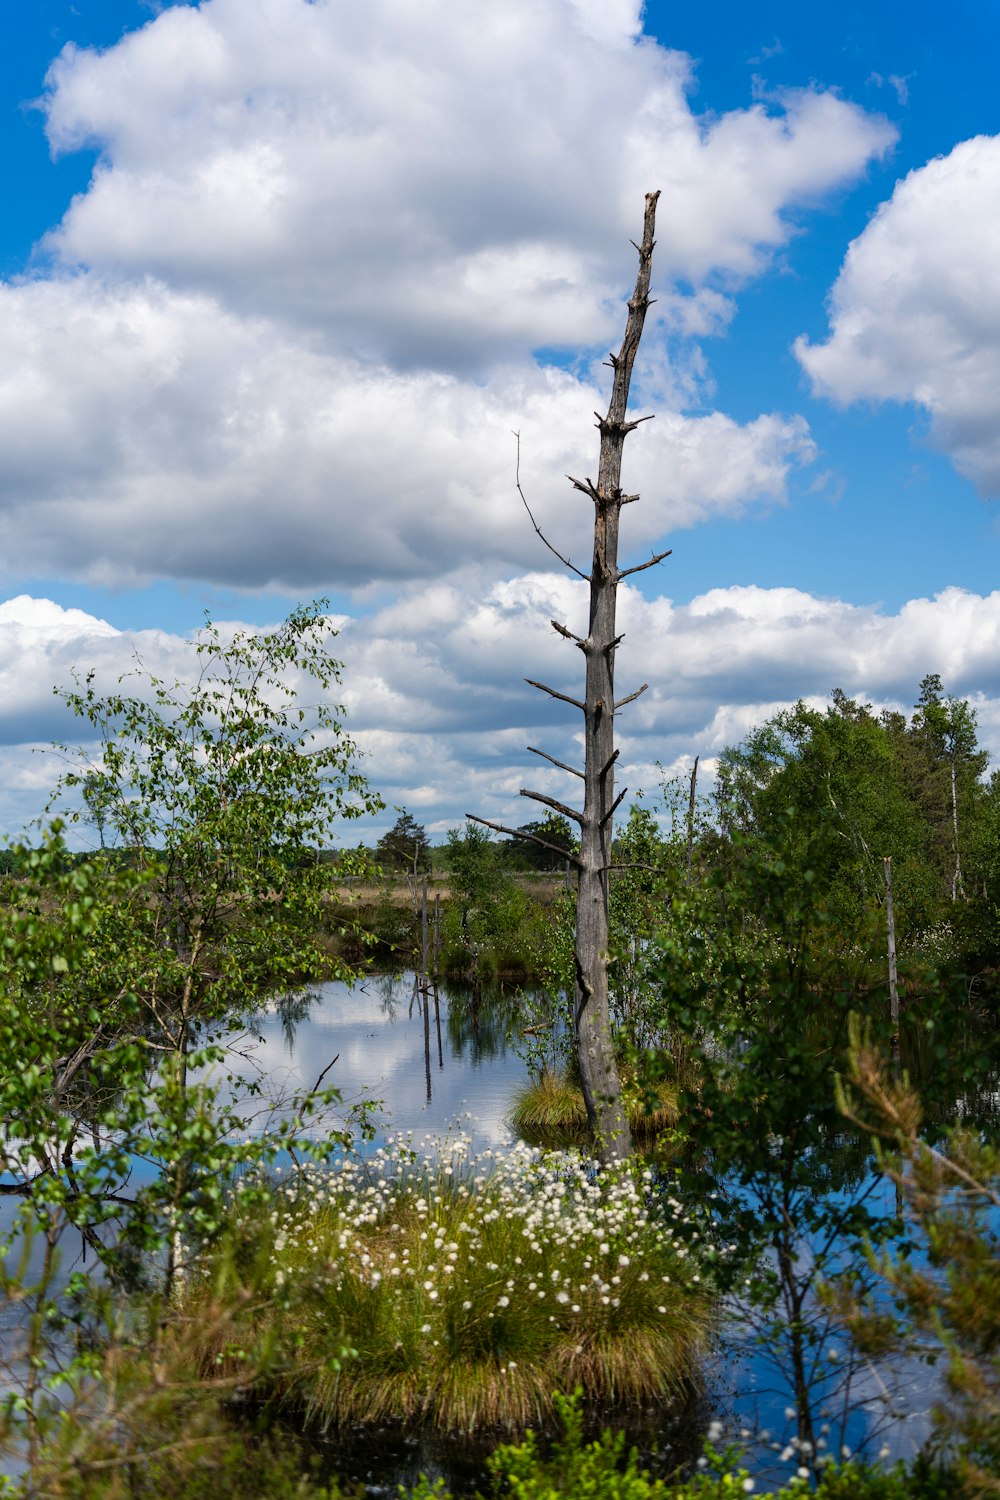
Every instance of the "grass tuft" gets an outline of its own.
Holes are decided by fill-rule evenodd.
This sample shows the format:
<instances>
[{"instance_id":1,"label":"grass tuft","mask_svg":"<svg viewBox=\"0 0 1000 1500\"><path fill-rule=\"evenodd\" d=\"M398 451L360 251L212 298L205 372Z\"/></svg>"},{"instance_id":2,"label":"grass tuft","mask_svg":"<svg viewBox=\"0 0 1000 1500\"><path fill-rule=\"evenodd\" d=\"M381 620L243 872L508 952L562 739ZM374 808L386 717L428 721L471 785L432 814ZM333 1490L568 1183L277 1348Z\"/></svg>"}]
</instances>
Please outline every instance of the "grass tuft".
<instances>
[{"instance_id":1,"label":"grass tuft","mask_svg":"<svg viewBox=\"0 0 1000 1500\"><path fill-rule=\"evenodd\" d=\"M447 1431L519 1430L548 1418L554 1390L581 1387L587 1400L620 1404L669 1402L692 1378L713 1311L698 1235L681 1205L658 1192L649 1168L601 1172L577 1152L540 1153L524 1146L475 1158L465 1140L450 1142L439 1158L416 1159L409 1145L379 1152L367 1166L351 1160L332 1173L307 1166L281 1182L274 1211L254 1226L270 1267L275 1341L291 1350L267 1393L304 1411L326 1428L397 1421L428 1424Z\"/></svg>"},{"instance_id":2,"label":"grass tuft","mask_svg":"<svg viewBox=\"0 0 1000 1500\"><path fill-rule=\"evenodd\" d=\"M580 1143L586 1140L589 1130L584 1099L580 1086L560 1073L546 1068L540 1077L525 1084L517 1093L509 1120L518 1133L533 1143L552 1146ZM623 1097L633 1138L643 1144L653 1143L660 1134L674 1126L678 1120L677 1088L672 1084L664 1082L657 1085L653 1109L626 1076L623 1080Z\"/></svg>"}]
</instances>

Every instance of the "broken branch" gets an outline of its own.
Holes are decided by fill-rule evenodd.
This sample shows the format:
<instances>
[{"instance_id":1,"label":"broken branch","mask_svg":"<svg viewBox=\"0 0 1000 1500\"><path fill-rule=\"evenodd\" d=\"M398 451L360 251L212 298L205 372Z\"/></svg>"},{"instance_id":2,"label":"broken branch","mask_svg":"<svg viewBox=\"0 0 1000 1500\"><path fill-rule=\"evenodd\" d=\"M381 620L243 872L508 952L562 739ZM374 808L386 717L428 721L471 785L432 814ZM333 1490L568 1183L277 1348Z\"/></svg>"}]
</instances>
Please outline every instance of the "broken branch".
<instances>
[{"instance_id":1,"label":"broken branch","mask_svg":"<svg viewBox=\"0 0 1000 1500\"><path fill-rule=\"evenodd\" d=\"M613 816L615 812L627 793L627 787L624 787L620 792L601 820L602 824L607 823Z\"/></svg>"},{"instance_id":2,"label":"broken branch","mask_svg":"<svg viewBox=\"0 0 1000 1500\"><path fill-rule=\"evenodd\" d=\"M623 579L634 574L644 571L656 565L672 554L672 548L661 553L653 555L650 559L641 564L619 571L619 579Z\"/></svg>"},{"instance_id":3,"label":"broken branch","mask_svg":"<svg viewBox=\"0 0 1000 1500\"><path fill-rule=\"evenodd\" d=\"M559 855L579 867L581 863L579 856L571 850L559 846L529 831L520 829L514 829L476 815L466 814L468 820L476 822L493 830L515 838L530 841Z\"/></svg>"},{"instance_id":4,"label":"broken branch","mask_svg":"<svg viewBox=\"0 0 1000 1500\"><path fill-rule=\"evenodd\" d=\"M583 826L583 815L562 802L543 794L522 788L518 791L520 795L545 805Z\"/></svg>"},{"instance_id":5,"label":"broken branch","mask_svg":"<svg viewBox=\"0 0 1000 1500\"><path fill-rule=\"evenodd\" d=\"M550 622L555 630L563 637L572 641L582 649L585 648L586 642L558 621L552 619Z\"/></svg>"},{"instance_id":6,"label":"broken branch","mask_svg":"<svg viewBox=\"0 0 1000 1500\"><path fill-rule=\"evenodd\" d=\"M648 683L644 683L636 691L617 701L614 706L615 713L624 706L641 696L648 688Z\"/></svg>"},{"instance_id":7,"label":"broken branch","mask_svg":"<svg viewBox=\"0 0 1000 1500\"><path fill-rule=\"evenodd\" d=\"M545 752L535 747L527 746L528 751L537 755L545 759L558 768L571 774L585 781L584 773L573 767L556 759Z\"/></svg>"},{"instance_id":8,"label":"broken branch","mask_svg":"<svg viewBox=\"0 0 1000 1500\"><path fill-rule=\"evenodd\" d=\"M585 704L567 695L561 693L541 683L531 679L525 679L527 684L537 689L546 693L559 701L563 701L580 710L585 712Z\"/></svg>"}]
</instances>

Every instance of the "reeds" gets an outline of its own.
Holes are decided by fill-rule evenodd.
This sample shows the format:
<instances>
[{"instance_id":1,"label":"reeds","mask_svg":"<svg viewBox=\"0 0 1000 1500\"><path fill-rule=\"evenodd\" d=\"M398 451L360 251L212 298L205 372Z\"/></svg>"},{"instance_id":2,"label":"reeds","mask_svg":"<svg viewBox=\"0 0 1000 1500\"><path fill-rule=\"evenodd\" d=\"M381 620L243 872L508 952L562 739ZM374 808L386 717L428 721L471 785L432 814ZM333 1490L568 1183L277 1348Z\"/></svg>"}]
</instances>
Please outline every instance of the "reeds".
<instances>
[{"instance_id":1,"label":"reeds","mask_svg":"<svg viewBox=\"0 0 1000 1500\"><path fill-rule=\"evenodd\" d=\"M449 1141L436 1157L418 1160L405 1142L381 1151L366 1165L350 1159L331 1172L305 1167L280 1182L275 1208L265 1222L275 1294L286 1309L278 1339L294 1339L295 1358L284 1360L277 1397L304 1410L324 1427L386 1422L429 1422L441 1430L520 1429L548 1418L553 1391L581 1386L587 1400L631 1404L669 1401L695 1375L698 1351L711 1320L711 1301L698 1251L700 1241L679 1204L654 1193L651 1172L635 1169L600 1175L576 1152L541 1154L524 1147L474 1158L465 1139Z\"/></svg>"}]
</instances>

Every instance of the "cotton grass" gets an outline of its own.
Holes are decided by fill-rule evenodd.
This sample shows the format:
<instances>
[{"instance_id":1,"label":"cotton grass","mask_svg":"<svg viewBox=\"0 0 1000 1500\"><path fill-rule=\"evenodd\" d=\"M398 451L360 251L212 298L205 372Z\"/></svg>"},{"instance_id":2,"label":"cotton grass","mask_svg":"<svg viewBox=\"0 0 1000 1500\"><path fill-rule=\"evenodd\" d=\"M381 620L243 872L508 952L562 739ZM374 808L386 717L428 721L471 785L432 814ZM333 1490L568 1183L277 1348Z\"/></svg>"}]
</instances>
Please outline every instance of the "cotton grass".
<instances>
[{"instance_id":1,"label":"cotton grass","mask_svg":"<svg viewBox=\"0 0 1000 1500\"><path fill-rule=\"evenodd\" d=\"M428 1422L442 1430L518 1429L547 1417L554 1391L582 1387L586 1399L611 1403L665 1403L692 1377L711 1315L703 1265L678 1239L681 1206L654 1193L651 1173L637 1168L599 1173L577 1152L542 1153L523 1146L475 1157L467 1138L451 1139L422 1159L402 1137L364 1163L350 1158L333 1170L304 1167L279 1182L276 1207L267 1220L272 1280L294 1324L297 1354L277 1393L328 1426L391 1421Z\"/></svg>"}]
</instances>

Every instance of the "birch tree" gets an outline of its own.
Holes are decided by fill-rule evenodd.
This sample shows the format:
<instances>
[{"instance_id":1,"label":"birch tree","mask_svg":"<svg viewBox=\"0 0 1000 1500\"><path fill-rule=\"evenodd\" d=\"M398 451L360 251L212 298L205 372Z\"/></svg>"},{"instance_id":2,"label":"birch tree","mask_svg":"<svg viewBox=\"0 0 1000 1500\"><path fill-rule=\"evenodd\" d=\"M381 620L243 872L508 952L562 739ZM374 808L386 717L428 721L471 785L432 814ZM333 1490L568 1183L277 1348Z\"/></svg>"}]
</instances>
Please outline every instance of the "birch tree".
<instances>
[{"instance_id":1,"label":"birch tree","mask_svg":"<svg viewBox=\"0 0 1000 1500\"><path fill-rule=\"evenodd\" d=\"M611 1031L609 999L609 893L614 815L627 789L615 793L615 717L621 708L644 692L648 684L620 699L615 699L615 661L622 636L616 632L617 586L622 579L662 561L669 553L659 553L637 567L621 569L618 564L620 518L623 506L640 498L621 492L621 465L625 439L645 418L627 419L631 377L647 312L658 192L647 194L637 276L620 352L609 356L613 387L606 416L597 415L600 440L597 480L571 478L570 483L594 505L593 557L589 574L582 574L542 536L518 482L518 487L533 525L551 551L589 584L590 605L587 636L578 636L561 622L551 621L558 634L581 649L585 662L584 698L577 699L528 678L529 684L582 714L584 733L584 769L567 765L533 746L528 749L584 783L582 811L539 792L522 788L521 794L572 820L580 829L575 947L574 1025L576 1050L589 1124L603 1161L623 1160L632 1149Z\"/></svg>"}]
</instances>

